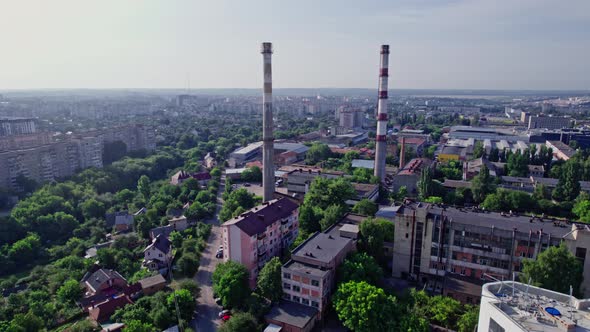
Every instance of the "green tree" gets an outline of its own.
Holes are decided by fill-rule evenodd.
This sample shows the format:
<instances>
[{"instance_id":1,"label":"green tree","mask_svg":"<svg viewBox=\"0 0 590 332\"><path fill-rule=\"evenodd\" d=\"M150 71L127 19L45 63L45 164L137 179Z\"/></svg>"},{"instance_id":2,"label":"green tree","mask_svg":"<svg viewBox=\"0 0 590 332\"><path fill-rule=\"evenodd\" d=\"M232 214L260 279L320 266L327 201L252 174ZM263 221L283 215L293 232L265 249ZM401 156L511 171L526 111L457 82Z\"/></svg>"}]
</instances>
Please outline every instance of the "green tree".
<instances>
[{"instance_id":1,"label":"green tree","mask_svg":"<svg viewBox=\"0 0 590 332\"><path fill-rule=\"evenodd\" d=\"M580 166L576 159L569 159L564 165L561 169L559 176L559 180L557 185L552 195L554 199L561 201L573 201L579 195L580 191L580 184L579 182L581 178L580 170Z\"/></svg>"},{"instance_id":2,"label":"green tree","mask_svg":"<svg viewBox=\"0 0 590 332\"><path fill-rule=\"evenodd\" d=\"M346 207L342 205L335 204L329 206L324 212L323 217L320 221L321 230L324 231L334 224L343 217L346 212Z\"/></svg>"},{"instance_id":3,"label":"green tree","mask_svg":"<svg viewBox=\"0 0 590 332\"><path fill-rule=\"evenodd\" d=\"M197 299L200 295L200 287L198 283L194 280L192 279L182 279L178 284L178 288L181 289L185 289L189 291L193 297L193 298Z\"/></svg>"},{"instance_id":4,"label":"green tree","mask_svg":"<svg viewBox=\"0 0 590 332\"><path fill-rule=\"evenodd\" d=\"M58 299L63 303L72 303L82 297L82 289L78 281L73 279L69 279L58 289L57 294Z\"/></svg>"},{"instance_id":5,"label":"green tree","mask_svg":"<svg viewBox=\"0 0 590 332\"><path fill-rule=\"evenodd\" d=\"M396 194L396 199L397 201L401 201L405 199L408 195L408 191L406 186L401 186Z\"/></svg>"},{"instance_id":6,"label":"green tree","mask_svg":"<svg viewBox=\"0 0 590 332\"><path fill-rule=\"evenodd\" d=\"M127 151L127 146L122 140L118 140L113 142L105 142L103 149L103 156L102 154L104 165L108 165L122 158L126 155Z\"/></svg>"},{"instance_id":7,"label":"green tree","mask_svg":"<svg viewBox=\"0 0 590 332\"><path fill-rule=\"evenodd\" d=\"M421 171L420 178L418 182L418 191L421 199L425 199L434 194L434 187L432 173L432 171L428 166Z\"/></svg>"},{"instance_id":8,"label":"green tree","mask_svg":"<svg viewBox=\"0 0 590 332\"><path fill-rule=\"evenodd\" d=\"M69 328L69 332L95 332L99 331L99 329L91 323L91 321L87 319L82 320L77 322Z\"/></svg>"},{"instance_id":9,"label":"green tree","mask_svg":"<svg viewBox=\"0 0 590 332\"><path fill-rule=\"evenodd\" d=\"M374 258L363 252L356 252L346 258L339 268L337 274L342 284L349 281L365 281L371 284L375 285L380 281L383 276L383 271Z\"/></svg>"},{"instance_id":10,"label":"green tree","mask_svg":"<svg viewBox=\"0 0 590 332\"><path fill-rule=\"evenodd\" d=\"M331 155L331 151L328 145L320 143L314 143L309 149L306 154L305 162L309 165L314 165L321 161L328 159Z\"/></svg>"},{"instance_id":11,"label":"green tree","mask_svg":"<svg viewBox=\"0 0 590 332\"><path fill-rule=\"evenodd\" d=\"M197 255L189 252L185 252L182 256L177 263L183 275L191 279L197 271L199 266L199 259Z\"/></svg>"},{"instance_id":12,"label":"green tree","mask_svg":"<svg viewBox=\"0 0 590 332\"><path fill-rule=\"evenodd\" d=\"M262 173L261 169L257 166L252 166L244 171L241 175L241 179L244 181L255 182L261 182L262 180Z\"/></svg>"},{"instance_id":13,"label":"green tree","mask_svg":"<svg viewBox=\"0 0 590 332\"><path fill-rule=\"evenodd\" d=\"M143 197L147 202L150 198L151 189L150 188L150 180L148 176L144 175L142 175L139 179L138 181L137 188L139 192Z\"/></svg>"},{"instance_id":14,"label":"green tree","mask_svg":"<svg viewBox=\"0 0 590 332\"><path fill-rule=\"evenodd\" d=\"M210 175L213 177L220 177L222 172L221 171L218 167L213 168L210 172Z\"/></svg>"},{"instance_id":15,"label":"green tree","mask_svg":"<svg viewBox=\"0 0 590 332\"><path fill-rule=\"evenodd\" d=\"M28 313L24 314L16 314L10 322L7 332L37 332L43 330L44 325L42 320L29 311Z\"/></svg>"},{"instance_id":16,"label":"green tree","mask_svg":"<svg viewBox=\"0 0 590 332\"><path fill-rule=\"evenodd\" d=\"M359 249L374 257L379 261L382 262L383 258L383 245L385 241L392 242L393 240L394 228L394 224L388 220L368 218L361 223L360 228L361 238L359 242Z\"/></svg>"},{"instance_id":17,"label":"green tree","mask_svg":"<svg viewBox=\"0 0 590 332\"><path fill-rule=\"evenodd\" d=\"M232 308L240 306L246 298L250 295L249 290L249 271L242 265L233 261L229 261L218 265L212 275L213 289L216 294L221 298L223 306Z\"/></svg>"},{"instance_id":18,"label":"green tree","mask_svg":"<svg viewBox=\"0 0 590 332\"><path fill-rule=\"evenodd\" d=\"M579 219L579 221L585 222L586 223L590 223L590 200L585 199L583 200L579 200L576 202L572 211Z\"/></svg>"},{"instance_id":19,"label":"green tree","mask_svg":"<svg viewBox=\"0 0 590 332\"><path fill-rule=\"evenodd\" d=\"M260 272L258 276L257 285L260 292L263 296L269 299L274 302L277 302L282 296L282 284L281 269L282 265L280 260L278 257L274 257L264 265Z\"/></svg>"},{"instance_id":20,"label":"green tree","mask_svg":"<svg viewBox=\"0 0 590 332\"><path fill-rule=\"evenodd\" d=\"M473 157L475 158L479 158L483 156L484 156L485 152L483 144L483 142L478 140L478 141L475 142L473 152Z\"/></svg>"},{"instance_id":21,"label":"green tree","mask_svg":"<svg viewBox=\"0 0 590 332\"><path fill-rule=\"evenodd\" d=\"M229 320L219 327L218 332L258 332L258 326L256 318L252 314L240 312L233 315L230 320Z\"/></svg>"},{"instance_id":22,"label":"green tree","mask_svg":"<svg viewBox=\"0 0 590 332\"><path fill-rule=\"evenodd\" d=\"M192 295L190 291L185 289L181 289L175 291L168 296L167 300L168 308L171 310L175 310L176 307L175 300L177 304L180 312L181 318L186 321L190 321L196 308L196 302Z\"/></svg>"},{"instance_id":23,"label":"green tree","mask_svg":"<svg viewBox=\"0 0 590 332\"><path fill-rule=\"evenodd\" d=\"M475 306L467 305L465 308L465 312L458 318L457 324L458 332L472 332L475 328L478 323L479 313L479 307Z\"/></svg>"},{"instance_id":24,"label":"green tree","mask_svg":"<svg viewBox=\"0 0 590 332\"><path fill-rule=\"evenodd\" d=\"M155 332L156 330L154 326L152 324L143 322L139 320L132 320L125 323L125 326L122 331L125 332Z\"/></svg>"},{"instance_id":25,"label":"green tree","mask_svg":"<svg viewBox=\"0 0 590 332\"><path fill-rule=\"evenodd\" d=\"M394 331L399 322L398 310L395 297L388 295L381 289L364 282L360 282L350 281L339 286L337 291L333 297L333 304L339 319L344 326L356 332L389 331Z\"/></svg>"},{"instance_id":26,"label":"green tree","mask_svg":"<svg viewBox=\"0 0 590 332\"><path fill-rule=\"evenodd\" d=\"M81 209L82 213L87 220L91 219L92 218L100 218L104 217L106 211L105 206L102 202L100 202L95 199L92 198L87 200L81 204Z\"/></svg>"},{"instance_id":27,"label":"green tree","mask_svg":"<svg viewBox=\"0 0 590 332\"><path fill-rule=\"evenodd\" d=\"M378 209L378 208L377 204L367 199L363 199L357 203L353 208L352 211L355 213L368 216L373 216L377 213Z\"/></svg>"},{"instance_id":28,"label":"green tree","mask_svg":"<svg viewBox=\"0 0 590 332\"><path fill-rule=\"evenodd\" d=\"M443 203L443 199L441 197L437 196L431 196L424 200L424 202L434 204L441 204Z\"/></svg>"},{"instance_id":29,"label":"green tree","mask_svg":"<svg viewBox=\"0 0 590 332\"><path fill-rule=\"evenodd\" d=\"M434 323L441 326L448 328L454 327L458 314L460 310L461 306L460 302L450 297L438 295L430 298L426 310L429 319Z\"/></svg>"},{"instance_id":30,"label":"green tree","mask_svg":"<svg viewBox=\"0 0 590 332\"><path fill-rule=\"evenodd\" d=\"M197 201L196 201L192 203L188 209L184 214L189 220L202 220L209 216L209 212L207 210L204 205Z\"/></svg>"},{"instance_id":31,"label":"green tree","mask_svg":"<svg viewBox=\"0 0 590 332\"><path fill-rule=\"evenodd\" d=\"M428 322L424 317L414 314L410 312L402 316L400 324L400 331L405 332L426 332L430 331L430 326Z\"/></svg>"},{"instance_id":32,"label":"green tree","mask_svg":"<svg viewBox=\"0 0 590 332\"><path fill-rule=\"evenodd\" d=\"M483 202L487 195L491 194L495 191L495 187L493 183L493 179L490 175L489 170L486 165L482 165L481 169L479 174L474 177L471 182L471 190L473 194L473 199L477 202Z\"/></svg>"},{"instance_id":33,"label":"green tree","mask_svg":"<svg viewBox=\"0 0 590 332\"><path fill-rule=\"evenodd\" d=\"M580 294L580 286L583 279L583 268L581 262L572 254L568 250L564 243L557 247L550 247L539 254L535 260L526 260L523 262L524 266L522 272L522 280L526 282L531 279L534 285L562 293L569 293L569 287L572 286L576 296Z\"/></svg>"}]
</instances>

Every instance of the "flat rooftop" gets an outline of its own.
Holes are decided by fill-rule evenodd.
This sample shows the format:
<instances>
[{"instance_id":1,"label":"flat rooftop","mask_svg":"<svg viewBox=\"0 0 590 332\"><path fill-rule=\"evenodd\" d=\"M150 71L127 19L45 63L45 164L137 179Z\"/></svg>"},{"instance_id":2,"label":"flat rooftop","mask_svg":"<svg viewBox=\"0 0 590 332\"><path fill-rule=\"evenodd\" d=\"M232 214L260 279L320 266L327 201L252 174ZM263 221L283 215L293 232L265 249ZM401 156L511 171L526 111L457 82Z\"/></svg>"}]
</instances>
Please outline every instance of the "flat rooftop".
<instances>
[{"instance_id":1,"label":"flat rooftop","mask_svg":"<svg viewBox=\"0 0 590 332\"><path fill-rule=\"evenodd\" d=\"M316 308L288 301L282 301L277 305L273 306L270 311L265 317L266 319L285 323L302 329L314 321L317 315L318 311Z\"/></svg>"},{"instance_id":2,"label":"flat rooftop","mask_svg":"<svg viewBox=\"0 0 590 332\"><path fill-rule=\"evenodd\" d=\"M317 233L293 250L292 257L299 257L309 259L313 259L327 264L334 260L337 255L345 248L352 239L344 238L335 235L324 233Z\"/></svg>"},{"instance_id":3,"label":"flat rooftop","mask_svg":"<svg viewBox=\"0 0 590 332\"><path fill-rule=\"evenodd\" d=\"M327 274L330 272L327 270L322 270L314 267L312 266L291 260L285 264L284 267L289 269L300 273L304 273L308 275L317 277L322 278Z\"/></svg>"},{"instance_id":4,"label":"flat rooftop","mask_svg":"<svg viewBox=\"0 0 590 332\"><path fill-rule=\"evenodd\" d=\"M528 331L560 332L567 331L575 332L590 331L590 312L587 308L590 304L590 299L580 300L568 295L516 282L499 282L484 284L481 295L487 299L492 298L492 305L511 319L513 323L520 326L523 330Z\"/></svg>"},{"instance_id":5,"label":"flat rooftop","mask_svg":"<svg viewBox=\"0 0 590 332\"><path fill-rule=\"evenodd\" d=\"M569 224L560 223L561 226L555 226L552 220L546 217L542 223L538 218L531 222L531 216L522 214L509 215L508 210L505 214L494 212L490 212L466 208L456 208L439 206L427 203L417 203L407 204L400 208L400 214L407 215L411 215L414 209L427 209L429 215L443 215L449 218L455 225L463 224L491 228L493 227L497 229L511 231L515 229L520 232L529 233L529 232L536 233L541 231L545 234L550 234L551 236L560 238L571 232L573 226Z\"/></svg>"}]
</instances>

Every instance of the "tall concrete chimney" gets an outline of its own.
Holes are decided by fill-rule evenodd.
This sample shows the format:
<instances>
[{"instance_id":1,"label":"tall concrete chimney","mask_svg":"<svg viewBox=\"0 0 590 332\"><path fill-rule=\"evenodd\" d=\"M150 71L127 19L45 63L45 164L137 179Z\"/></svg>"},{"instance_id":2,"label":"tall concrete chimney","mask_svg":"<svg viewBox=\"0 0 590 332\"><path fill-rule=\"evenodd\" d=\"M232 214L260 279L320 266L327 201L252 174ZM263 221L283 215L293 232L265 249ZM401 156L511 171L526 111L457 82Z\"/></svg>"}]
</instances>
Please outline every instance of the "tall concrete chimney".
<instances>
[{"instance_id":1,"label":"tall concrete chimney","mask_svg":"<svg viewBox=\"0 0 590 332\"><path fill-rule=\"evenodd\" d=\"M264 42L261 46L261 52L263 56L263 72L264 76L263 91L263 189L263 201L266 202L272 200L275 191L274 182L274 149L272 101L272 70L271 57L273 52L272 47L272 43L268 42Z\"/></svg>"},{"instance_id":2,"label":"tall concrete chimney","mask_svg":"<svg viewBox=\"0 0 590 332\"><path fill-rule=\"evenodd\" d=\"M381 54L379 78L379 94L377 118L376 146L374 175L379 178L382 183L385 177L385 168L387 131L387 110L388 88L388 67L389 45L381 45Z\"/></svg>"},{"instance_id":3,"label":"tall concrete chimney","mask_svg":"<svg viewBox=\"0 0 590 332\"><path fill-rule=\"evenodd\" d=\"M400 141L400 145L399 166L399 170L402 170L405 165L405 137L401 137Z\"/></svg>"}]
</instances>

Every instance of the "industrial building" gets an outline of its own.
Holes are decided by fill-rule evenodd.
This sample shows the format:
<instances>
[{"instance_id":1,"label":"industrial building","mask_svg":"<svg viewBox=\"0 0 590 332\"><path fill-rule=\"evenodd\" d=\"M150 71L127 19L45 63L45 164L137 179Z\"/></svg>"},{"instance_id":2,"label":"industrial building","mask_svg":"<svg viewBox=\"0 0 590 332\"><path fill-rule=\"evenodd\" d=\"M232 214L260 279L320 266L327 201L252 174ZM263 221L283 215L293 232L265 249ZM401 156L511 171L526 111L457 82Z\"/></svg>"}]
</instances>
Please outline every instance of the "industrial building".
<instances>
[{"instance_id":1,"label":"industrial building","mask_svg":"<svg viewBox=\"0 0 590 332\"><path fill-rule=\"evenodd\" d=\"M393 178L392 183L392 190L396 192L404 185L410 195L417 195L417 184L423 169L427 167L432 167L432 160L425 158L414 158L407 163Z\"/></svg>"},{"instance_id":2,"label":"industrial building","mask_svg":"<svg viewBox=\"0 0 590 332\"><path fill-rule=\"evenodd\" d=\"M290 142L274 142L273 146L274 150L274 163L278 165L288 165L303 160L309 148L303 144ZM229 163L232 167L240 166L250 161L261 159L262 153L263 142L256 142L236 150L230 154Z\"/></svg>"},{"instance_id":3,"label":"industrial building","mask_svg":"<svg viewBox=\"0 0 590 332\"><path fill-rule=\"evenodd\" d=\"M365 115L363 111L358 109L352 109L341 108L339 111L339 126L347 129L358 128L363 128L364 124Z\"/></svg>"},{"instance_id":4,"label":"industrial building","mask_svg":"<svg viewBox=\"0 0 590 332\"><path fill-rule=\"evenodd\" d=\"M572 253L583 262L585 278L581 290L588 293L590 282L590 260L586 260L587 252L590 247L590 229L588 225L574 224L547 218L512 214L509 210L501 213L486 212L476 209L446 207L411 201L406 201L397 211L393 219L396 227L393 257L393 276L415 279L431 292L450 295L466 303L478 303L472 292L463 293L458 289L449 289L449 280L459 280L462 284L478 285L489 276L499 279L512 279L514 273L518 274L521 270L523 259L533 259L550 246L558 246L563 242Z\"/></svg>"},{"instance_id":5,"label":"industrial building","mask_svg":"<svg viewBox=\"0 0 590 332\"><path fill-rule=\"evenodd\" d=\"M539 115L535 116L530 116L528 119L528 130L535 129L553 129L572 128L574 120L568 117L550 116L542 116Z\"/></svg>"}]
</instances>

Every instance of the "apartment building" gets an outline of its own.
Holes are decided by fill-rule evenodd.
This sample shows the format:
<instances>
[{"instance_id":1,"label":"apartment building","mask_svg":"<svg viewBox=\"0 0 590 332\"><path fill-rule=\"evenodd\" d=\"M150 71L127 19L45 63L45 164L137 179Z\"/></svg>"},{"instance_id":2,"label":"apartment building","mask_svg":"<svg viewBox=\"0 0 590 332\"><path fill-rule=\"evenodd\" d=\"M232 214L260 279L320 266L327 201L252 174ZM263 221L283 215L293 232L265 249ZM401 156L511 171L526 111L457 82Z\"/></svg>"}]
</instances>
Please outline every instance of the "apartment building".
<instances>
[{"instance_id":1,"label":"apartment building","mask_svg":"<svg viewBox=\"0 0 590 332\"><path fill-rule=\"evenodd\" d=\"M0 137L5 136L32 134L36 132L35 119L31 118L9 117L0 117Z\"/></svg>"},{"instance_id":2,"label":"apartment building","mask_svg":"<svg viewBox=\"0 0 590 332\"><path fill-rule=\"evenodd\" d=\"M229 220L222 224L223 258L225 262L231 260L243 264L250 272L250 282L251 288L255 286L258 273L265 263L273 257L281 255L284 249L288 248L298 235L298 211L299 205L287 198L282 198L266 202L243 213L235 218Z\"/></svg>"},{"instance_id":3,"label":"apartment building","mask_svg":"<svg viewBox=\"0 0 590 332\"><path fill-rule=\"evenodd\" d=\"M102 141L103 144L110 143L117 141L122 141L126 146L128 152L133 151L144 150L149 152L154 151L156 147L155 138L155 133L153 129L140 124L135 124L129 125L82 133L86 136L92 136L99 137Z\"/></svg>"},{"instance_id":4,"label":"apartment building","mask_svg":"<svg viewBox=\"0 0 590 332\"><path fill-rule=\"evenodd\" d=\"M394 219L396 229L393 254L393 276L414 279L432 292L448 294L447 283L450 277L477 285L487 278L484 274L500 279L512 279L513 273L520 273L524 259L534 259L550 246L557 246L564 241L571 252L583 261L585 275L590 277L590 260L586 260L587 251L590 246L590 228L586 225L573 224L551 219L505 213L494 213L473 209L465 209L448 208L422 203L408 201L398 209ZM581 288L589 290L590 281L587 276ZM452 293L460 299L467 299L460 294L460 290L456 290Z\"/></svg>"},{"instance_id":5,"label":"apartment building","mask_svg":"<svg viewBox=\"0 0 590 332\"><path fill-rule=\"evenodd\" d=\"M0 153L0 187L18 189L18 185L16 180L20 174L38 182L47 182L74 174L77 170L92 167L102 167L102 148L100 140L94 137L77 137L62 141L26 149L11 150Z\"/></svg>"},{"instance_id":6,"label":"apartment building","mask_svg":"<svg viewBox=\"0 0 590 332\"><path fill-rule=\"evenodd\" d=\"M323 316L328 306L328 301L335 285L336 277L336 270L350 252L356 250L356 245L359 234L359 225L365 217L352 214L348 214L339 222L322 233L316 233L292 251L291 258L282 268L283 299L317 308L319 320Z\"/></svg>"},{"instance_id":7,"label":"apartment building","mask_svg":"<svg viewBox=\"0 0 590 332\"><path fill-rule=\"evenodd\" d=\"M49 132L40 132L38 133L22 135L0 136L0 151L14 150L32 148L37 146L49 144L53 141L51 136Z\"/></svg>"}]
</instances>

